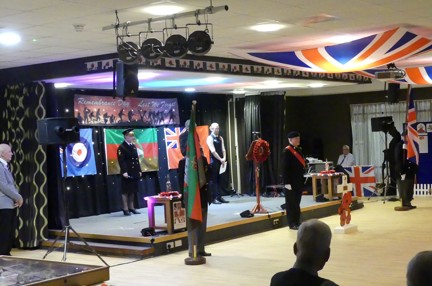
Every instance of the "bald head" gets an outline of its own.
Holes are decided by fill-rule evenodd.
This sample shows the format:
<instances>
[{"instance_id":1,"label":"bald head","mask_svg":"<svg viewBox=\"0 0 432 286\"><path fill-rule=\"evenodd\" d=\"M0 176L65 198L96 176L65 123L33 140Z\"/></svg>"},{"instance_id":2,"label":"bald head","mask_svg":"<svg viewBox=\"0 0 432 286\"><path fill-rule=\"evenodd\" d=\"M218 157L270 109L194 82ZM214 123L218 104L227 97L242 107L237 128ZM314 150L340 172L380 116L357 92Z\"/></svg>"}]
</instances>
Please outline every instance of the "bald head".
<instances>
[{"instance_id":1,"label":"bald head","mask_svg":"<svg viewBox=\"0 0 432 286\"><path fill-rule=\"evenodd\" d=\"M331 231L328 225L316 219L311 219L301 224L297 234L297 239L294 247L294 251L297 257L297 263L310 265L314 270L318 271L323 268L325 264L328 260L330 255L330 246L332 235Z\"/></svg>"},{"instance_id":2,"label":"bald head","mask_svg":"<svg viewBox=\"0 0 432 286\"><path fill-rule=\"evenodd\" d=\"M432 251L422 251L417 254L409 261L407 269L407 286L428 286L432 285Z\"/></svg>"},{"instance_id":3,"label":"bald head","mask_svg":"<svg viewBox=\"0 0 432 286\"><path fill-rule=\"evenodd\" d=\"M219 130L220 128L218 123L212 123L209 128L211 132L217 136L219 135Z\"/></svg>"}]
</instances>

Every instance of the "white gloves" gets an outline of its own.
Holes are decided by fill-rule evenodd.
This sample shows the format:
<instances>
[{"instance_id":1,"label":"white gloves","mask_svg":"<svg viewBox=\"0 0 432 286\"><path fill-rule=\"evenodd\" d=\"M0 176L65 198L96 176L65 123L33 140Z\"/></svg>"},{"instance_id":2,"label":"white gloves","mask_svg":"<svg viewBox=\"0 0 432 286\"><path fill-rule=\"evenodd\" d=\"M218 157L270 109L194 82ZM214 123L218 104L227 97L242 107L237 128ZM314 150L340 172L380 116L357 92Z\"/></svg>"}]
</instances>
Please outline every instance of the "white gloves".
<instances>
[{"instance_id":1,"label":"white gloves","mask_svg":"<svg viewBox=\"0 0 432 286\"><path fill-rule=\"evenodd\" d=\"M285 184L284 187L285 188L289 190L292 190L292 188L290 184Z\"/></svg>"}]
</instances>

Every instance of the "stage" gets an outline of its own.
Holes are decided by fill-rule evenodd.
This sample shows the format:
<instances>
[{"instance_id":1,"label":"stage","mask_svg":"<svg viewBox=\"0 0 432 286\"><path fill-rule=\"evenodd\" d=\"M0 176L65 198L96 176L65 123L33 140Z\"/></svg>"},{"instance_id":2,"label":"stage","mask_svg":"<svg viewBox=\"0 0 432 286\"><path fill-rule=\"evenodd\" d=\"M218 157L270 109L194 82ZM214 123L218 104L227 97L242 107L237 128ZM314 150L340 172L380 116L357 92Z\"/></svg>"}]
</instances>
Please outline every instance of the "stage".
<instances>
[{"instance_id":1,"label":"stage","mask_svg":"<svg viewBox=\"0 0 432 286\"><path fill-rule=\"evenodd\" d=\"M138 209L141 214L126 216L121 211L112 213L75 219L70 219L70 224L74 230L100 254L137 256L141 258L162 255L181 250L187 249L187 232L183 230L178 230L171 234L156 229L156 235L143 237L140 230L149 227L149 222L147 208ZM285 197L260 197L261 204L267 212L263 213L256 213L252 218L241 218L240 213L246 210L252 210L257 201L255 196L224 196L230 203L226 204L210 205L208 211L207 244L218 242L287 226L285 211L280 207L285 201ZM326 202L314 202L312 195L304 195L301 202L302 219L319 218L337 214L337 210L340 204L340 199ZM156 205L154 216L156 225L165 225L164 216L164 206ZM72 244L69 248L75 250L82 249L82 242L70 231L70 240ZM54 238L59 235L59 239L55 245L61 248L64 241L63 232L56 230L50 230L50 237ZM353 197L352 210L362 208L363 204ZM53 240L51 239L43 243L44 248L52 245Z\"/></svg>"}]
</instances>

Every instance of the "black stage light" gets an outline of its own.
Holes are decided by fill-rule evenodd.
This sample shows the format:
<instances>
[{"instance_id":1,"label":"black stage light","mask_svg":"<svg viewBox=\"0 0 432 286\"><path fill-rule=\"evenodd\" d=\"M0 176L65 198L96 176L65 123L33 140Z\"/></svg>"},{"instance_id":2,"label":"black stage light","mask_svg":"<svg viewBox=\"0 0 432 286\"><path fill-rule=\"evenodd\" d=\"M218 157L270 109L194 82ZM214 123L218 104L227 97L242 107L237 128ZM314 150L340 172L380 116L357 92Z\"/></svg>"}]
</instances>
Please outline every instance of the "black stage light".
<instances>
[{"instance_id":1,"label":"black stage light","mask_svg":"<svg viewBox=\"0 0 432 286\"><path fill-rule=\"evenodd\" d=\"M137 62L140 56L139 49L138 45L132 42L124 42L118 46L118 55L120 60L127 64L133 64Z\"/></svg>"},{"instance_id":2,"label":"black stage light","mask_svg":"<svg viewBox=\"0 0 432 286\"><path fill-rule=\"evenodd\" d=\"M141 55L146 59L152 60L156 60L162 57L163 53L163 46L161 42L157 39L153 38L149 38L144 41L141 46Z\"/></svg>"},{"instance_id":3,"label":"black stage light","mask_svg":"<svg viewBox=\"0 0 432 286\"><path fill-rule=\"evenodd\" d=\"M174 34L169 37L168 38L165 43L165 51L167 55L173 58L181 58L186 55L188 51L187 47L187 43L186 38L178 34Z\"/></svg>"},{"instance_id":4,"label":"black stage light","mask_svg":"<svg viewBox=\"0 0 432 286\"><path fill-rule=\"evenodd\" d=\"M204 55L209 52L213 43L213 42L210 36L207 32L203 31L195 31L188 37L187 44L188 50L193 54L200 55Z\"/></svg>"}]
</instances>

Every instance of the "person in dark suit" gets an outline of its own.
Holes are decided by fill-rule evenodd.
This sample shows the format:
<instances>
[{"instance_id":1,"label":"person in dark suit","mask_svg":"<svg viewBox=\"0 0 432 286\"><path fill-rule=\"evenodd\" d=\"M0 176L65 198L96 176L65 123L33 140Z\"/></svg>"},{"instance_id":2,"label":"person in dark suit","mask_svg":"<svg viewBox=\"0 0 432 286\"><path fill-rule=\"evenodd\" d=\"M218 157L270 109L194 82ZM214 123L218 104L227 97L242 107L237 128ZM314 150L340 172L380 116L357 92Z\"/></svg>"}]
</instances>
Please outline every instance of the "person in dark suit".
<instances>
[{"instance_id":1,"label":"person in dark suit","mask_svg":"<svg viewBox=\"0 0 432 286\"><path fill-rule=\"evenodd\" d=\"M300 148L300 133L296 131L288 132L288 138L289 144L284 149L282 153L282 173L285 195L285 200L288 225L290 229L297 230L300 225L301 213L300 204L304 187L304 177L306 162Z\"/></svg>"},{"instance_id":2,"label":"person in dark suit","mask_svg":"<svg viewBox=\"0 0 432 286\"><path fill-rule=\"evenodd\" d=\"M208 187L209 177L210 172L209 167L210 167L207 161L207 159L201 150L202 155L201 159L203 163L205 175L206 175L206 184L200 188L200 192L202 216L202 222L199 224L195 223L192 226L188 219L187 227L188 231L188 243L189 257L194 257L194 241L197 247L196 251L199 256L211 256L211 253L205 251L205 242L207 222L208 206L211 202L211 194ZM186 131L180 135L180 148L183 156L186 156L180 160L177 172L178 172L178 176L179 190L182 195L183 199L183 204L186 205L188 199L184 194L184 185L185 169L187 145L187 138L189 131L189 119L185 123Z\"/></svg>"},{"instance_id":3,"label":"person in dark suit","mask_svg":"<svg viewBox=\"0 0 432 286\"><path fill-rule=\"evenodd\" d=\"M418 170L418 165L408 160L407 159L407 151L403 140L401 138L395 146L394 155L395 168L396 176L396 182L402 204L402 208L395 208L395 210L409 210L417 208L410 203L413 199L415 179L416 174Z\"/></svg>"},{"instance_id":4,"label":"person in dark suit","mask_svg":"<svg viewBox=\"0 0 432 286\"><path fill-rule=\"evenodd\" d=\"M138 189L138 183L141 177L142 173L141 167L136 146L134 144L135 135L134 134L133 129L127 129L123 132L124 140L118 148L117 153L118 160L120 168L120 173L122 176L122 202L123 212L125 216L130 216L131 213L136 214L141 214L134 208L135 196Z\"/></svg>"},{"instance_id":5,"label":"person in dark suit","mask_svg":"<svg viewBox=\"0 0 432 286\"><path fill-rule=\"evenodd\" d=\"M297 234L297 238L293 248L296 256L296 260L292 268L288 270L276 273L271 279L270 286L301 286L305 285L310 286L336 286L338 285L329 280L318 276L318 271L323 269L330 256L330 246L332 235L332 233L328 225L316 219L311 219L301 224Z\"/></svg>"},{"instance_id":6,"label":"person in dark suit","mask_svg":"<svg viewBox=\"0 0 432 286\"><path fill-rule=\"evenodd\" d=\"M8 168L8 164L12 158L13 154L10 146L6 144L0 144L0 231L0 255L11 255L10 252L13 246L17 220L17 208L21 207L23 203L23 199L18 190L13 177Z\"/></svg>"}]
</instances>

